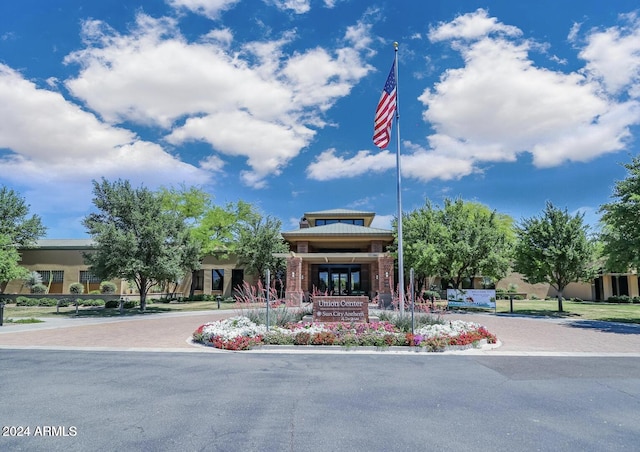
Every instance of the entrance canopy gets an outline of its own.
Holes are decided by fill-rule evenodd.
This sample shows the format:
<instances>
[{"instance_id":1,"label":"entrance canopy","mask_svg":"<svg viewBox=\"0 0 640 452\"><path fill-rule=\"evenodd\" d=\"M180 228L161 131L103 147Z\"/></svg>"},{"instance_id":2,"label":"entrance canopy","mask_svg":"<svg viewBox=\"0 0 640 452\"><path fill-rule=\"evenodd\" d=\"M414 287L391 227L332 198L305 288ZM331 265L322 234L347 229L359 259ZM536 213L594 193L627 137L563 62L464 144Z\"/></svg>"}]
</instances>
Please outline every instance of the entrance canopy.
<instances>
[{"instance_id":1,"label":"entrance canopy","mask_svg":"<svg viewBox=\"0 0 640 452\"><path fill-rule=\"evenodd\" d=\"M388 256L389 254L385 252L375 253L374 252L368 253L303 253L291 252L289 253L278 253L273 256L280 258L298 257L302 259L303 261L314 264L331 263L340 263L344 264L353 263L366 263L377 262L380 257Z\"/></svg>"}]
</instances>

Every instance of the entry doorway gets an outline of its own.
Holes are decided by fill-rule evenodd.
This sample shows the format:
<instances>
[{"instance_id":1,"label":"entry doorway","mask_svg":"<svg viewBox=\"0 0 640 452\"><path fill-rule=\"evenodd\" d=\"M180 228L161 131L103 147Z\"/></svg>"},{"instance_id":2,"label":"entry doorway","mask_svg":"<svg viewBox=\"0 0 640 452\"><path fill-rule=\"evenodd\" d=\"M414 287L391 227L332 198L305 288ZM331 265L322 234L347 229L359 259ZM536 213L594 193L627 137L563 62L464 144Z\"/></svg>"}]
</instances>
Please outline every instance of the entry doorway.
<instances>
[{"instance_id":1,"label":"entry doorway","mask_svg":"<svg viewBox=\"0 0 640 452\"><path fill-rule=\"evenodd\" d=\"M362 272L360 264L339 265L335 264L330 266L318 266L318 282L317 287L320 292L326 292L330 295L364 295L365 291L362 282Z\"/></svg>"}]
</instances>

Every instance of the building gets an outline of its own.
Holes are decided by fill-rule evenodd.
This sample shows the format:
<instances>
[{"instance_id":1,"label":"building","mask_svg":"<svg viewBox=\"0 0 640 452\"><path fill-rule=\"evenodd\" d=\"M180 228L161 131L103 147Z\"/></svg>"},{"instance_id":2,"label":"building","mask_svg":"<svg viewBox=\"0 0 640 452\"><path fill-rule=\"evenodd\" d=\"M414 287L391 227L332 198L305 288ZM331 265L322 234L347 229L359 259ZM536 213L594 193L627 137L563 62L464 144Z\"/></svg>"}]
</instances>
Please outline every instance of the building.
<instances>
[{"instance_id":1,"label":"building","mask_svg":"<svg viewBox=\"0 0 640 452\"><path fill-rule=\"evenodd\" d=\"M396 287L393 255L387 249L394 241L393 231L371 227L375 212L340 209L305 212L297 229L281 233L290 246L291 252L275 255L286 260L286 298L292 303L299 303L315 293L331 295L365 295L372 299L376 297L386 305L391 302L393 291ZM99 289L100 281L84 262L83 255L94 249L91 239L39 240L36 247L21 249L22 265L30 271L38 271L51 294L70 294L69 285L79 282L86 286L85 293ZM186 275L178 284L175 295L184 296L191 294L232 297L235 289L244 283L255 284L256 277L245 272L234 255L223 259L207 255L203 260L201 269ZM612 296L626 295L632 297L640 296L640 280L636 271L617 274L603 273L589 283L571 283L564 291L564 297L588 300L606 300ZM540 298L554 297L558 294L547 284L528 284L515 272L494 284L497 289L508 289L516 285L516 292ZM9 282L5 290L6 294L24 294L29 292L22 279ZM135 296L135 289L127 281L115 280L118 294ZM463 288L483 288L483 278L479 277L463 282ZM441 285L439 278L433 278L430 284Z\"/></svg>"},{"instance_id":2,"label":"building","mask_svg":"<svg viewBox=\"0 0 640 452\"><path fill-rule=\"evenodd\" d=\"M329 210L306 212L300 221L299 228L282 233L283 238L287 241L291 249L290 253L275 255L286 259L287 264L286 285L286 296L289 301L295 303L308 298L310 294L319 293L330 295L366 295L373 299L376 295L386 304L391 302L394 277L394 258L386 249L394 240L393 231L370 227L376 213L342 209Z\"/></svg>"},{"instance_id":3,"label":"building","mask_svg":"<svg viewBox=\"0 0 640 452\"><path fill-rule=\"evenodd\" d=\"M91 239L41 239L34 247L20 249L21 258L20 264L30 271L37 271L42 276L43 284L48 286L48 294L69 294L71 284L82 283L85 287L85 293L99 290L101 279L92 273L84 260L84 255L95 249ZM252 283L251 276L246 274L233 256L223 259L218 259L208 256L203 259L201 269L187 275L179 283L175 293L179 296L185 296L192 292L196 294L217 295L231 298L234 288L242 284L245 279ZM137 292L135 286L130 285L127 281L116 279L116 294L135 297ZM28 294L29 290L21 279L8 282L5 293L10 294Z\"/></svg>"},{"instance_id":4,"label":"building","mask_svg":"<svg viewBox=\"0 0 640 452\"><path fill-rule=\"evenodd\" d=\"M20 249L21 259L20 264L31 272L36 271L42 276L43 285L48 286L48 294L70 294L69 285L76 283L82 283L85 287L85 294L99 289L101 280L92 273L84 262L84 254L93 250L93 242L89 239L44 239L38 241L35 247ZM8 283L4 293L11 294L25 294L30 292L22 280L13 280ZM114 280L119 294L129 293L127 281Z\"/></svg>"}]
</instances>

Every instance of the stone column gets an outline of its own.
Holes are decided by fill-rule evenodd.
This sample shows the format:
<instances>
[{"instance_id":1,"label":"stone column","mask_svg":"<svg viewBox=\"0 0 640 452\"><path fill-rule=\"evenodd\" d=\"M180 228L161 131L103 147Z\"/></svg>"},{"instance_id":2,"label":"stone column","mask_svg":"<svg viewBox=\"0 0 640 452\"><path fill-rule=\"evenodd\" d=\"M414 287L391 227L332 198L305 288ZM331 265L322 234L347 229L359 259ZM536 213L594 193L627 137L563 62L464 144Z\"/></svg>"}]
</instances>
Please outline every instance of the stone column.
<instances>
[{"instance_id":1,"label":"stone column","mask_svg":"<svg viewBox=\"0 0 640 452\"><path fill-rule=\"evenodd\" d=\"M301 277L302 275L302 257L298 257L292 256L287 258L287 264L286 287L285 296L287 304L290 305L300 306L303 298L302 283Z\"/></svg>"},{"instance_id":2,"label":"stone column","mask_svg":"<svg viewBox=\"0 0 640 452\"><path fill-rule=\"evenodd\" d=\"M377 268L378 279L377 280L377 288L380 308L389 308L391 305L394 287L394 261L393 256L388 255L378 257Z\"/></svg>"}]
</instances>

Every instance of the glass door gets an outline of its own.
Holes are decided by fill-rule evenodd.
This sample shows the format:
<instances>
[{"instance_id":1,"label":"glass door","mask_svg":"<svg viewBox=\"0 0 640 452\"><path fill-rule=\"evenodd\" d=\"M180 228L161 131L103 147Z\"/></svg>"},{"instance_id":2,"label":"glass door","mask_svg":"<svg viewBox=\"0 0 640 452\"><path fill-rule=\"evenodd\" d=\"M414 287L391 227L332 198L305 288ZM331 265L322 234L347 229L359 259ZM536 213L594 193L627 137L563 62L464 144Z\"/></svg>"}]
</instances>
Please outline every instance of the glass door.
<instances>
[{"instance_id":1,"label":"glass door","mask_svg":"<svg viewBox=\"0 0 640 452\"><path fill-rule=\"evenodd\" d=\"M348 273L340 271L341 272L332 272L331 274L332 282L332 286L331 290L334 295L348 295L349 293Z\"/></svg>"}]
</instances>

